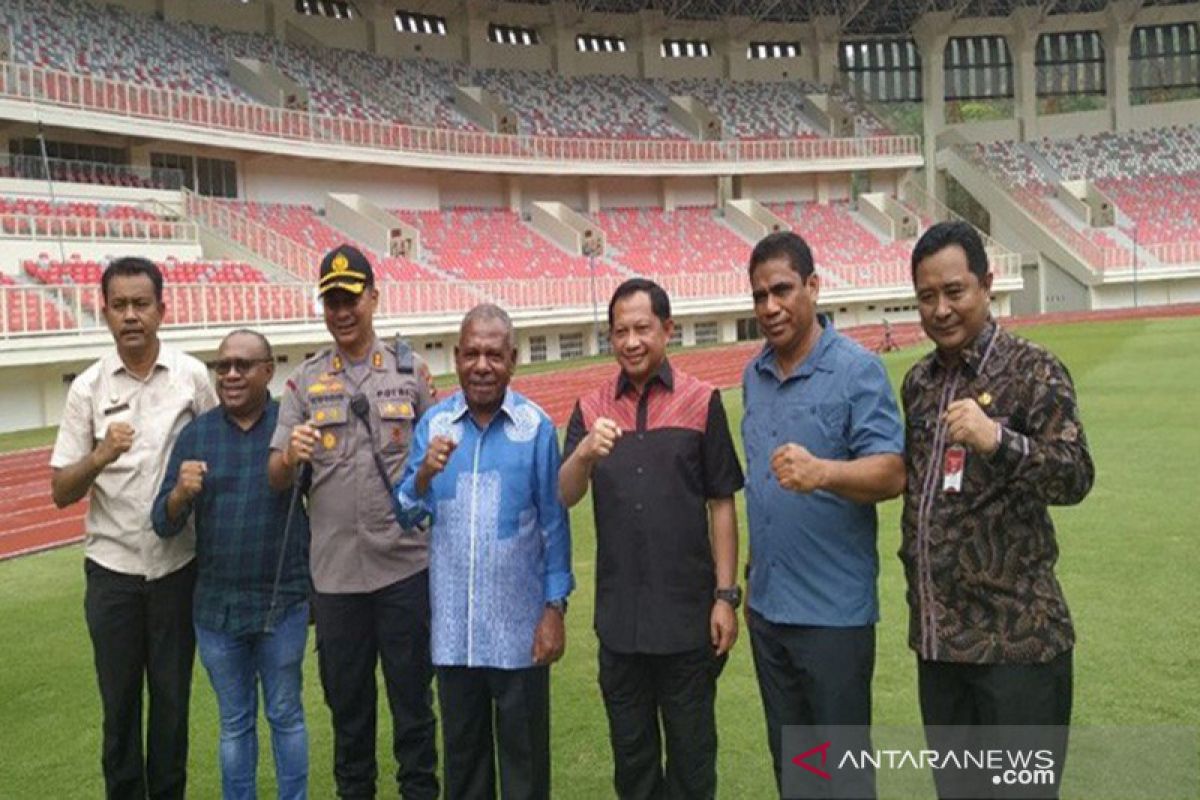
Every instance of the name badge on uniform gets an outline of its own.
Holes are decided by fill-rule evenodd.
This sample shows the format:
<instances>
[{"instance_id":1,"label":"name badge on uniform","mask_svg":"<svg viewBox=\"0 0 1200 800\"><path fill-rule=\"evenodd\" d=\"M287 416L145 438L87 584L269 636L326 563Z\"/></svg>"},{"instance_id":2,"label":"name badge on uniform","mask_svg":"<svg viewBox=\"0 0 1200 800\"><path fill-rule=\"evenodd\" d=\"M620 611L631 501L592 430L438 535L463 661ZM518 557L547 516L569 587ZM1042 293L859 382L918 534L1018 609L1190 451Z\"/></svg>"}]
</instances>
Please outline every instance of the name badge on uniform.
<instances>
[{"instance_id":1,"label":"name badge on uniform","mask_svg":"<svg viewBox=\"0 0 1200 800\"><path fill-rule=\"evenodd\" d=\"M943 477L943 491L947 493L961 493L967 452L964 446L955 444L946 449L944 458Z\"/></svg>"}]
</instances>

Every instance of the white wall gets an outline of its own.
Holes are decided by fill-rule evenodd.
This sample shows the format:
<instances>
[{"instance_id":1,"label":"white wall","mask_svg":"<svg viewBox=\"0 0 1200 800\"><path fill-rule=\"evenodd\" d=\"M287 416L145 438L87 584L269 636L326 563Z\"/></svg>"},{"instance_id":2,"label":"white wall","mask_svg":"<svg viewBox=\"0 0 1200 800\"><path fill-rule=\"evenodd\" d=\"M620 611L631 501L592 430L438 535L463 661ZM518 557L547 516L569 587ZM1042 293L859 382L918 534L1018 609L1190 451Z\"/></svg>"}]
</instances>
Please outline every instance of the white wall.
<instances>
[{"instance_id":1,"label":"white wall","mask_svg":"<svg viewBox=\"0 0 1200 800\"><path fill-rule=\"evenodd\" d=\"M601 208L643 207L647 208L662 207L662 181L657 178L631 179L609 178L592 178L594 185L599 194L599 203Z\"/></svg>"},{"instance_id":2,"label":"white wall","mask_svg":"<svg viewBox=\"0 0 1200 800\"><path fill-rule=\"evenodd\" d=\"M249 159L244 163L242 180L247 199L262 202L299 204L303 203L323 208L326 193L334 192L362 194L385 208L433 209L439 206L439 176L430 172L382 166L333 164L267 157Z\"/></svg>"},{"instance_id":3,"label":"white wall","mask_svg":"<svg viewBox=\"0 0 1200 800\"><path fill-rule=\"evenodd\" d=\"M809 175L787 176L783 175L758 175L743 177L741 183L742 188L741 197L756 200L765 203L800 202L817 201L817 175Z\"/></svg>"}]
</instances>

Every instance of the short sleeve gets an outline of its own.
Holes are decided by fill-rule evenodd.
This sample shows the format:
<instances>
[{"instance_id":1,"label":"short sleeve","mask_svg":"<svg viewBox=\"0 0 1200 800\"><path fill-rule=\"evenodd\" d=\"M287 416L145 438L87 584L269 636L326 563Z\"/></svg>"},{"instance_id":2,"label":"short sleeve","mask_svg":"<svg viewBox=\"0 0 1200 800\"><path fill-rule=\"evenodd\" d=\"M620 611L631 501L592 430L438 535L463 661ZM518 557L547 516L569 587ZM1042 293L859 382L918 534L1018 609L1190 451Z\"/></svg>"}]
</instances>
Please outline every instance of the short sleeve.
<instances>
[{"instance_id":1,"label":"short sleeve","mask_svg":"<svg viewBox=\"0 0 1200 800\"><path fill-rule=\"evenodd\" d=\"M78 462L92 451L95 443L94 438L93 404L87 390L87 374L78 377L73 381L68 391L66 402L50 460L51 468L62 468L70 466Z\"/></svg>"},{"instance_id":2,"label":"short sleeve","mask_svg":"<svg viewBox=\"0 0 1200 800\"><path fill-rule=\"evenodd\" d=\"M569 420L563 448L562 460L566 461L571 456L578 445L587 434L587 430L584 421L581 406L577 400Z\"/></svg>"},{"instance_id":3,"label":"short sleeve","mask_svg":"<svg viewBox=\"0 0 1200 800\"><path fill-rule=\"evenodd\" d=\"M292 429L308 419L308 411L305 400L301 396L301 382L303 367L301 367L286 381L285 388L280 399L280 407L278 417L277 426L271 440L271 449L285 451L289 444Z\"/></svg>"},{"instance_id":4,"label":"short sleeve","mask_svg":"<svg viewBox=\"0 0 1200 800\"><path fill-rule=\"evenodd\" d=\"M732 439L727 418L719 390L714 389L711 395L702 449L706 497L711 499L731 497L744 486L744 477Z\"/></svg>"},{"instance_id":5,"label":"short sleeve","mask_svg":"<svg viewBox=\"0 0 1200 800\"><path fill-rule=\"evenodd\" d=\"M849 394L850 398L851 416L848 446L852 457L857 458L880 454L902 454L904 450L904 431L895 397L882 362L872 354L860 360L853 370Z\"/></svg>"}]
</instances>

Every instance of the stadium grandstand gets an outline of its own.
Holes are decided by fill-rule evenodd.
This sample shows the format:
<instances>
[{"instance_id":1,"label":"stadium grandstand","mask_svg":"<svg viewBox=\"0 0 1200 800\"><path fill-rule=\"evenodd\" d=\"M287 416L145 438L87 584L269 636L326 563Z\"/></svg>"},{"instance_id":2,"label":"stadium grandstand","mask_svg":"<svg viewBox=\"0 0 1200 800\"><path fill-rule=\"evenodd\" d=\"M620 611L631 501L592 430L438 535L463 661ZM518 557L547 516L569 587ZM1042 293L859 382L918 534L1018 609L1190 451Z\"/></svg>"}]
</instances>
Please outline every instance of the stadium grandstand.
<instances>
[{"instance_id":1,"label":"stadium grandstand","mask_svg":"<svg viewBox=\"0 0 1200 800\"><path fill-rule=\"evenodd\" d=\"M514 312L524 362L592 355L604 351L603 308L613 287L632 275L654 276L672 293L682 346L756 339L744 272L750 247L769 231L794 228L812 243L822 279L822 304L841 327L915 321L907 257L917 236L932 222L961 215L987 234L998 315L1200 301L1200 5L1194 2L813 0L582 0L578 3L343 0L182 1L0 0L0 300L0 431L56 424L69 380L110 344L100 311L98 276L112 258L137 253L162 265L167 280L165 337L205 358L232 326L261 327L292 366L327 340L312 288L322 252L347 240L366 252L381 279L380 331L405 334L439 373L447 370L460 315L477 301L494 300Z\"/></svg>"}]
</instances>

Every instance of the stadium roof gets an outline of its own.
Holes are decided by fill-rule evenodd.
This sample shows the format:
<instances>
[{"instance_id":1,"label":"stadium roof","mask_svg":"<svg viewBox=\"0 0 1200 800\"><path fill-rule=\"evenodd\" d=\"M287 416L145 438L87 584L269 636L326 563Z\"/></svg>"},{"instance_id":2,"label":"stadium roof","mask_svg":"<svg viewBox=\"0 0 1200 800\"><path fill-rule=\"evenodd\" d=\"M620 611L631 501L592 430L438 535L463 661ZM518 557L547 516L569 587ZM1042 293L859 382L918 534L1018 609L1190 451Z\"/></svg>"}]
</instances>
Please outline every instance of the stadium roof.
<instances>
[{"instance_id":1,"label":"stadium roof","mask_svg":"<svg viewBox=\"0 0 1200 800\"><path fill-rule=\"evenodd\" d=\"M732 16L747 17L757 21L802 22L818 17L838 18L843 33L853 35L906 33L920 16L931 11L949 11L956 17L985 17L1006 16L1019 6L1035 7L1044 15L1101 11L1111 0L574 0L573 5L580 11L627 13L651 9L661 10L668 18L710 20ZM1185 4L1196 0L1141 0L1134 3L1131 10L1144 6ZM553 0L518 0L522 2L548 4Z\"/></svg>"}]
</instances>

